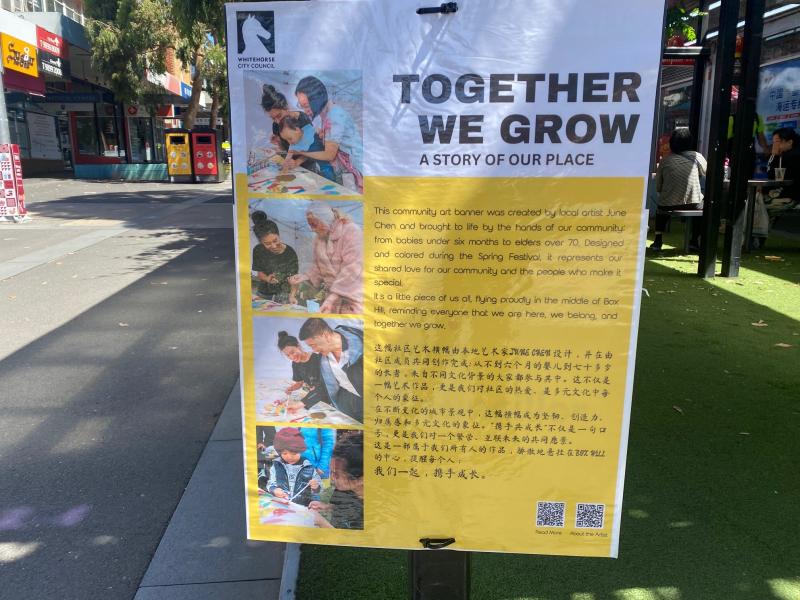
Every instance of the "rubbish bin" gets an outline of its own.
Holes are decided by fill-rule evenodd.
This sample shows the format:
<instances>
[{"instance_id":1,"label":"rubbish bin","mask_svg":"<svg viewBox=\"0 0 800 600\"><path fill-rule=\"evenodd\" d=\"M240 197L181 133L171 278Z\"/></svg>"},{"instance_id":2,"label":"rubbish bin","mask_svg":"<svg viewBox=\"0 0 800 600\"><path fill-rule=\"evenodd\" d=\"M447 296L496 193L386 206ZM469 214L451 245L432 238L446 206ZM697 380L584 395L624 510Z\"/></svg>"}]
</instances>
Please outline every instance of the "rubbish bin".
<instances>
[{"instance_id":1,"label":"rubbish bin","mask_svg":"<svg viewBox=\"0 0 800 600\"><path fill-rule=\"evenodd\" d=\"M165 141L167 157L167 171L170 182L177 183L193 183L193 177L191 156L190 133L189 129L177 128L165 129Z\"/></svg>"},{"instance_id":2,"label":"rubbish bin","mask_svg":"<svg viewBox=\"0 0 800 600\"><path fill-rule=\"evenodd\" d=\"M224 153L221 147L221 139L216 130L206 127L196 127L191 132L191 137L194 178L195 182L220 182L223 169L222 164Z\"/></svg>"},{"instance_id":3,"label":"rubbish bin","mask_svg":"<svg viewBox=\"0 0 800 600\"><path fill-rule=\"evenodd\" d=\"M224 153L224 163L230 166L231 162L232 154L231 144L229 140L225 140L221 145Z\"/></svg>"}]
</instances>

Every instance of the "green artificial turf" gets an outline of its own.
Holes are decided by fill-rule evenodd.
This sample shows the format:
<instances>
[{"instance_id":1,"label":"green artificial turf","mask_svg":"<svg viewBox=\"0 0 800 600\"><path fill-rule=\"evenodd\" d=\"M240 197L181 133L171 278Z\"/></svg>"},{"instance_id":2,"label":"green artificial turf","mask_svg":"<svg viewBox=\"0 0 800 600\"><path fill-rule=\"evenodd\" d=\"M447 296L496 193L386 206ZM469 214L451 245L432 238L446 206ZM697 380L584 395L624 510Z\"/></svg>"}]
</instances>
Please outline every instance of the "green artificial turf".
<instances>
[{"instance_id":1,"label":"green artificial turf","mask_svg":"<svg viewBox=\"0 0 800 600\"><path fill-rule=\"evenodd\" d=\"M481 600L800 600L800 474L797 467L800 442L800 242L774 238L766 250L744 256L740 278L704 281L696 276L697 256L683 256L665 246L665 252L647 254L632 409L619 559L605 559L472 553L472 599ZM407 552L304 545L297 596L298 600L386 600L407 598ZM681 233L673 231L665 241L678 245Z\"/></svg>"}]
</instances>

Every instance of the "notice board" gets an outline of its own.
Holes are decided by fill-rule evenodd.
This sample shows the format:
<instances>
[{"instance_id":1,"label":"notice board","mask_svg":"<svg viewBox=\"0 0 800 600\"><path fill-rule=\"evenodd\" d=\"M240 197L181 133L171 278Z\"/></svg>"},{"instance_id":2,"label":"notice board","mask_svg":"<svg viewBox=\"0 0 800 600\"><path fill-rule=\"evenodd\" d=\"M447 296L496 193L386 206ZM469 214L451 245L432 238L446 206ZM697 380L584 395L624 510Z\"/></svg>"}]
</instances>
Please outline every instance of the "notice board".
<instances>
[{"instance_id":1,"label":"notice board","mask_svg":"<svg viewBox=\"0 0 800 600\"><path fill-rule=\"evenodd\" d=\"M550 0L463 1L453 14L416 14L420 2L372 1L227 4L228 62L231 102L248 534L252 539L418 549L421 537L455 538L455 549L591 556L617 555L646 227L644 203L659 65L663 2Z\"/></svg>"},{"instance_id":2,"label":"notice board","mask_svg":"<svg viewBox=\"0 0 800 600\"><path fill-rule=\"evenodd\" d=\"M794 59L762 67L759 72L759 88L757 102L757 113L760 117L764 126L764 131L767 142L771 143L772 134L779 128L788 127L797 129L800 124L800 59Z\"/></svg>"}]
</instances>

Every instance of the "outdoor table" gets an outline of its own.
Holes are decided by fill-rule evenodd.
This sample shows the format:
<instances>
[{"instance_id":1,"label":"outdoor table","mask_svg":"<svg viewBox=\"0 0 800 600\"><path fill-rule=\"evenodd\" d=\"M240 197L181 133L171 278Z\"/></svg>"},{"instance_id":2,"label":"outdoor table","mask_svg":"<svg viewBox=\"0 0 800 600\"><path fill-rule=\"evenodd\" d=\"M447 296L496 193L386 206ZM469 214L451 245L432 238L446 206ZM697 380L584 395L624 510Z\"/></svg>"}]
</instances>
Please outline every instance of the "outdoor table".
<instances>
[{"instance_id":1,"label":"outdoor table","mask_svg":"<svg viewBox=\"0 0 800 600\"><path fill-rule=\"evenodd\" d=\"M251 152L248 162L248 188L250 193L290 194L294 195L303 194L326 195L330 196L359 195L358 190L352 190L301 167L297 167L285 173L280 172L284 157L271 148L266 148Z\"/></svg>"},{"instance_id":2,"label":"outdoor table","mask_svg":"<svg viewBox=\"0 0 800 600\"><path fill-rule=\"evenodd\" d=\"M263 298L255 294L251 295L252 305L252 310L260 312L272 312L279 313L284 312L299 313L318 312L318 310L314 311L310 310L307 306L303 306L298 304L279 303L268 299Z\"/></svg>"},{"instance_id":3,"label":"outdoor table","mask_svg":"<svg viewBox=\"0 0 800 600\"><path fill-rule=\"evenodd\" d=\"M752 234L756 193L759 188L763 188L767 189L774 188L779 188L792 185L793 181L784 179L779 181L775 180L770 180L750 179L747 183L746 216L745 229L744 249L748 252L752 250Z\"/></svg>"},{"instance_id":4,"label":"outdoor table","mask_svg":"<svg viewBox=\"0 0 800 600\"><path fill-rule=\"evenodd\" d=\"M326 402L320 401L308 408L302 408L292 412L286 411L286 403L290 400L302 401L306 394L301 390L296 390L288 394L284 391L294 382L287 380L256 380L256 412L258 421L281 423L297 423L321 425L361 425L358 421L338 410Z\"/></svg>"},{"instance_id":5,"label":"outdoor table","mask_svg":"<svg viewBox=\"0 0 800 600\"><path fill-rule=\"evenodd\" d=\"M293 502L285 502L266 492L259 496L259 516L261 524L282 525L310 527L315 527L314 515L312 511L306 507Z\"/></svg>"}]
</instances>

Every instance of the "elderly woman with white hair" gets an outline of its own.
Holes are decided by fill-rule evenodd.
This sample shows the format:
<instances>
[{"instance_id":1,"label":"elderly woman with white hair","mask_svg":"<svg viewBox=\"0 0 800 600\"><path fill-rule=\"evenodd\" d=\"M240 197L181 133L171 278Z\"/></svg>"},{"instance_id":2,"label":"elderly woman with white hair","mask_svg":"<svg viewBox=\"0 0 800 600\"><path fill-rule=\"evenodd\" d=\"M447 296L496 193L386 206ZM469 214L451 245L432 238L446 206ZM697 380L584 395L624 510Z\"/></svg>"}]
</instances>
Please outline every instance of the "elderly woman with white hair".
<instances>
[{"instance_id":1,"label":"elderly woman with white hair","mask_svg":"<svg viewBox=\"0 0 800 600\"><path fill-rule=\"evenodd\" d=\"M358 314L363 312L363 233L360 227L347 217L341 215L325 202L318 201L311 204L306 213L307 222L315 234L313 245L313 265L305 272L290 277L289 282L294 289L304 283L316 290L324 290L326 294L319 312L333 314Z\"/></svg>"}]
</instances>

